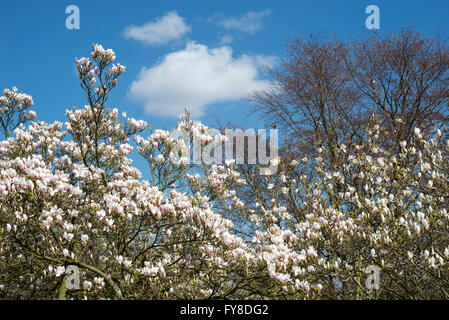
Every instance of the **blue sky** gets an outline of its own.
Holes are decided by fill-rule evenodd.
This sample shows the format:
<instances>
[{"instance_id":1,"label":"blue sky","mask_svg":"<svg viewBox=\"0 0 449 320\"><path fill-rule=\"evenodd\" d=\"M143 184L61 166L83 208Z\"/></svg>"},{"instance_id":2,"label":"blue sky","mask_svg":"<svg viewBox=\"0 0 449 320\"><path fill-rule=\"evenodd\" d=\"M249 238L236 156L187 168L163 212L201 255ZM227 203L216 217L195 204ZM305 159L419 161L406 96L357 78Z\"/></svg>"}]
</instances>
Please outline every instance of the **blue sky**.
<instances>
[{"instance_id":1,"label":"blue sky","mask_svg":"<svg viewBox=\"0 0 449 320\"><path fill-rule=\"evenodd\" d=\"M275 65L284 55L286 40L291 36L319 31L331 32L343 38L369 32L365 27L365 8L372 4L380 7L380 32L394 32L413 23L419 31L428 34L438 32L447 37L449 29L449 1L325 1L321 0L309 1L232 1L139 1L135 0L45 1L2 0L0 26L0 88L16 86L21 90L32 95L35 102L33 109L42 121L65 121L65 110L74 106L83 107L86 101L77 79L75 68L75 57L89 56L91 42L99 43L116 51L118 61L127 67L109 101L109 107L116 107L138 119L143 119L158 127L175 125L177 111L190 106L195 117L213 126L217 118L223 124L229 121L255 128L264 127L255 116L247 118L251 104L239 98L254 89L263 89L270 83L261 66ZM68 15L65 11L68 5L77 5L80 10L80 30L68 30L65 25Z\"/></svg>"}]
</instances>

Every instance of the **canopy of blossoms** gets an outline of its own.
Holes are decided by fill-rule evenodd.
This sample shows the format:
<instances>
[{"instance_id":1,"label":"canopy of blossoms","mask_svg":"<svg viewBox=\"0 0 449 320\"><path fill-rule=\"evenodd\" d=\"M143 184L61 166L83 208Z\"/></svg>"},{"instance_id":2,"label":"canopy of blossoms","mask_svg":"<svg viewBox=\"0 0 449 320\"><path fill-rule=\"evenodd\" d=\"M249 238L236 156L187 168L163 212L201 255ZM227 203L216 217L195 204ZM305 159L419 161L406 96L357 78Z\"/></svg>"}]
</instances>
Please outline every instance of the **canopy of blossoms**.
<instances>
[{"instance_id":1,"label":"canopy of blossoms","mask_svg":"<svg viewBox=\"0 0 449 320\"><path fill-rule=\"evenodd\" d=\"M449 150L448 132L442 129L424 137L417 127L410 142L394 146L384 144L390 135L374 117L362 143L347 147L342 143L339 150L339 166L325 162L327 149L319 148L319 156L313 159L289 159L280 157L278 173L260 177L256 165L240 166L231 161L220 164L191 164L183 158L177 164L169 160L186 144L166 130L154 129L144 121L131 118L107 107L107 101L125 67L116 61L115 52L94 44L90 57L78 59L76 63L80 82L89 103L82 108L66 111L67 121L50 123L36 121L36 112L28 110L33 104L33 98L15 89L5 89L0 101L0 125L4 138L0 143L0 298L25 299L206 299L311 299L448 298L449 218L447 207L449 192L448 168ZM203 124L191 121L187 112L180 117L177 128L201 140L203 148L217 140ZM131 153L135 150L146 159L151 178L146 181L132 164ZM365 285L366 268L371 265L380 267L380 286L375 291ZM78 289L66 288L65 278L71 265L80 270L80 284Z\"/></svg>"}]
</instances>

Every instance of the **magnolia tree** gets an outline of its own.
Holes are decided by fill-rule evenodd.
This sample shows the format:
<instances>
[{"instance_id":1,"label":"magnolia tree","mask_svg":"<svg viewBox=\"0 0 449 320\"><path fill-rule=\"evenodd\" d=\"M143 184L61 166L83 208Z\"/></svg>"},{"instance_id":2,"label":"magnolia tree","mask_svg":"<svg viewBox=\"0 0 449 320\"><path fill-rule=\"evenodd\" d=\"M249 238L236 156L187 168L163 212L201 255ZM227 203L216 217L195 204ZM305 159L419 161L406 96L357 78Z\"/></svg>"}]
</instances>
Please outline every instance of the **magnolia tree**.
<instances>
[{"instance_id":1,"label":"magnolia tree","mask_svg":"<svg viewBox=\"0 0 449 320\"><path fill-rule=\"evenodd\" d=\"M106 109L106 101L126 67L114 62L116 57L112 49L104 50L101 45L94 45L90 58L82 58L76 61L81 86L86 93L89 106L66 112L68 120L64 125L60 123L33 122L26 127L23 122L36 116L31 110L23 117L24 110L33 104L31 97L14 90L5 90L5 97L1 97L2 109L2 127L5 138L0 145L1 240L0 249L1 286L0 295L7 298L124 298L131 299L196 298L244 298L264 294L263 283L268 274L257 252L233 232L233 224L215 211L214 206L231 208L239 205L233 193L228 191L232 185L243 183L231 163L194 168L183 159L176 166L167 158L181 147L184 141L170 136L166 130L150 130L145 122L129 118L123 113L121 118L117 109ZM142 180L140 172L131 165L132 136L139 151L148 161L152 180ZM177 127L201 138L205 146L212 138L206 134L206 127L193 123L186 114L181 119ZM79 272L80 289L67 288L66 275L74 266ZM141 136L147 129L147 136ZM15 128L13 136L9 132Z\"/></svg>"},{"instance_id":2,"label":"magnolia tree","mask_svg":"<svg viewBox=\"0 0 449 320\"><path fill-rule=\"evenodd\" d=\"M322 289L319 293L320 298L333 299L449 299L449 220L448 207L449 131L437 130L425 137L417 127L409 143L402 141L398 148L386 149L381 146L393 134L383 128L373 116L363 144L354 145L351 152L342 142L338 155L341 166L336 169L334 165L323 160L328 150L318 147L318 158L282 159L279 174L261 178L256 177L253 168L245 167L240 170L247 183L242 190L254 204L248 211L246 232L270 253L272 259L266 259L272 278L286 284L302 280L307 290L310 284L315 283ZM293 296L298 297L293 288Z\"/></svg>"},{"instance_id":3,"label":"magnolia tree","mask_svg":"<svg viewBox=\"0 0 449 320\"><path fill-rule=\"evenodd\" d=\"M4 91L4 97L0 97L1 127L5 138L0 144L0 298L20 299L266 299L447 298L449 247L447 201L449 194L447 161L449 148L445 132L438 131L432 136L423 136L417 128L413 141L399 145L399 150L383 149L381 143L389 133L375 122L366 133L366 141L349 150L342 144L340 148L341 168L331 168L322 160L326 150L317 147L318 157L314 159L272 159L279 163L279 172L261 177L257 166L238 166L232 162L191 164L183 151L192 147L189 142L164 130L155 130L145 122L137 120L106 106L109 94L126 68L115 61L115 52L94 44L91 57L76 60L80 83L86 94L88 105L81 109L68 110L66 123L27 122L37 117L33 111L26 111L33 103L32 98L16 89ZM199 123L193 122L187 113L180 117L177 129L191 136L196 148L210 149L227 139ZM145 180L129 158L134 148L148 161L150 180ZM368 285L366 269L378 271L374 285Z\"/></svg>"}]
</instances>

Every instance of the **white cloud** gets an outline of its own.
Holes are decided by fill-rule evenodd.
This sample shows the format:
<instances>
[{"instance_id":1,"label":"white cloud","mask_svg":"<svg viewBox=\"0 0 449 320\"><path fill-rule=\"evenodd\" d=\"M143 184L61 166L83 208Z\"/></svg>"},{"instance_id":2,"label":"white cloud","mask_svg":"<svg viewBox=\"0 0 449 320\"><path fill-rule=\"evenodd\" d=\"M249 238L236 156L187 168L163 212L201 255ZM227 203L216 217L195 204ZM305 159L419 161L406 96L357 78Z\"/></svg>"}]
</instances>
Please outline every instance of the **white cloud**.
<instances>
[{"instance_id":1,"label":"white cloud","mask_svg":"<svg viewBox=\"0 0 449 320\"><path fill-rule=\"evenodd\" d=\"M225 34L225 35L221 37L220 44L224 45L232 43L234 40L232 36L228 34Z\"/></svg>"},{"instance_id":2,"label":"white cloud","mask_svg":"<svg viewBox=\"0 0 449 320\"><path fill-rule=\"evenodd\" d=\"M162 45L174 40L177 40L187 33L191 32L191 27L185 23L183 18L178 15L174 10L166 13L164 16L158 18L153 22L148 22L141 26L130 26L125 29L124 34L126 38L131 38L152 45Z\"/></svg>"},{"instance_id":3,"label":"white cloud","mask_svg":"<svg viewBox=\"0 0 449 320\"><path fill-rule=\"evenodd\" d=\"M233 29L249 33L249 34L253 34L262 27L262 19L267 16L271 14L271 10L266 10L262 11L254 12L256 11L250 11L244 15L239 17L234 17L222 18L212 17L211 20L216 22L219 25L229 30Z\"/></svg>"},{"instance_id":4,"label":"white cloud","mask_svg":"<svg viewBox=\"0 0 449 320\"><path fill-rule=\"evenodd\" d=\"M259 55L255 55L254 58L255 61L259 66L272 68L280 62L278 57L258 54Z\"/></svg>"},{"instance_id":5,"label":"white cloud","mask_svg":"<svg viewBox=\"0 0 449 320\"><path fill-rule=\"evenodd\" d=\"M232 49L226 46L210 49L205 45L189 42L184 50L171 53L165 56L160 63L150 68L143 68L137 78L132 84L129 92L130 97L142 103L147 113L152 115L177 117L183 112L185 108L189 109L193 117L201 117L208 105L218 102L233 101L238 100L256 90L266 89L269 85L269 81L259 79L259 61L271 61L269 57L243 55L237 58L232 57Z\"/></svg>"}]
</instances>

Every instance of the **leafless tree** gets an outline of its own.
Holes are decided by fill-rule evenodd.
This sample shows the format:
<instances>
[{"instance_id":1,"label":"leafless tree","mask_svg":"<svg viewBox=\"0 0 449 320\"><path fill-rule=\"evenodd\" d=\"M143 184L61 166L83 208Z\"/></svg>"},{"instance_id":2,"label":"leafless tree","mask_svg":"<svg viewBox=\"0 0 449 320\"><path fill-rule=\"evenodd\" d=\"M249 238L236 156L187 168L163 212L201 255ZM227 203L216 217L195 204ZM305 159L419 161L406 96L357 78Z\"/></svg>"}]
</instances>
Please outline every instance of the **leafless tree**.
<instances>
[{"instance_id":1,"label":"leafless tree","mask_svg":"<svg viewBox=\"0 0 449 320\"><path fill-rule=\"evenodd\" d=\"M291 39L288 44L286 57L276 69L269 69L274 84L270 89L256 93L249 99L255 103L253 111L262 115L264 119L275 122L285 135L285 150L304 155L313 153L313 146L319 143L324 144L330 151L330 160L335 161L335 150L343 140L350 141L363 139L364 134L362 128L373 113L381 117L391 129L396 140L407 140L415 125L425 131L433 125L441 125L447 121L447 106L449 95L449 49L446 42L437 36L424 36L412 28L407 28L396 34L381 35L376 32L365 36L358 40L342 41L334 37L329 39L319 34L307 38L301 37Z\"/></svg>"},{"instance_id":2,"label":"leafless tree","mask_svg":"<svg viewBox=\"0 0 449 320\"><path fill-rule=\"evenodd\" d=\"M419 127L426 132L431 126L445 124L448 120L447 107L449 95L449 49L446 43L437 36L424 36L412 28L405 28L396 35L393 34L383 37L376 33L357 41L351 42L350 55L347 56L348 73L357 91L362 95L361 104L366 108L380 115L397 139L409 141L413 128Z\"/></svg>"}]
</instances>

